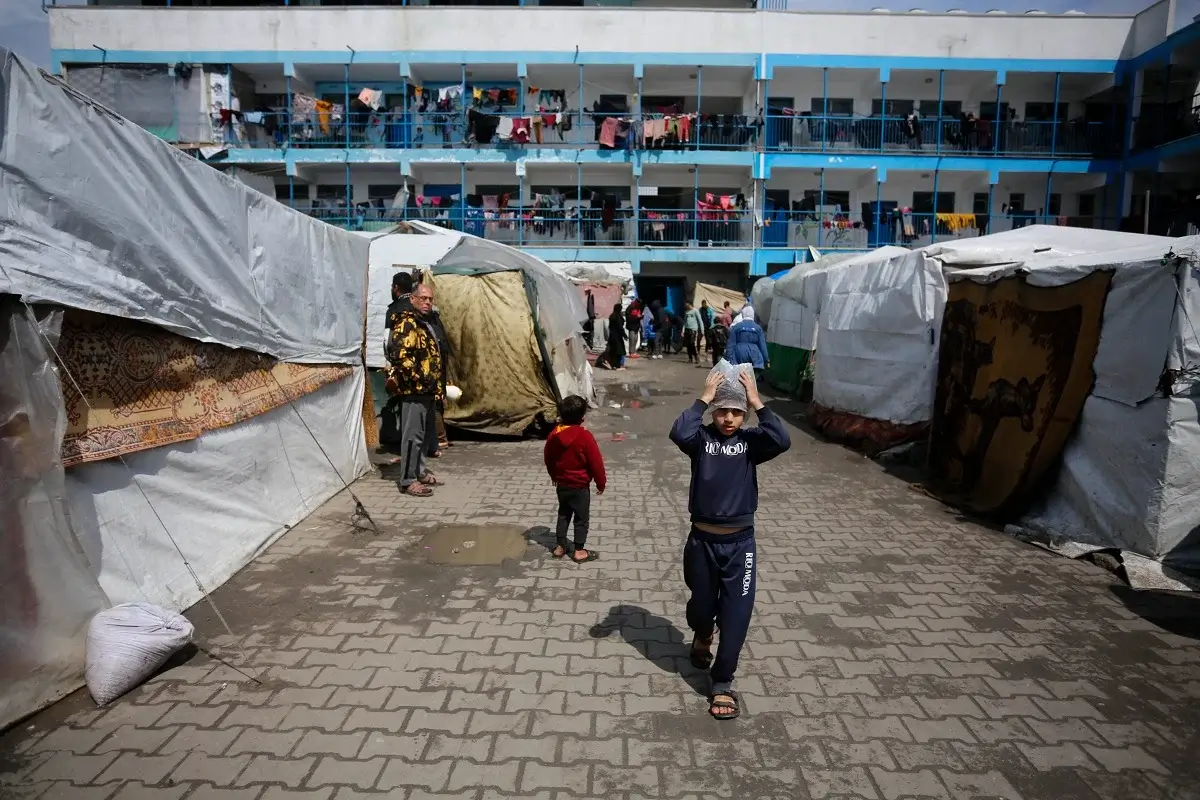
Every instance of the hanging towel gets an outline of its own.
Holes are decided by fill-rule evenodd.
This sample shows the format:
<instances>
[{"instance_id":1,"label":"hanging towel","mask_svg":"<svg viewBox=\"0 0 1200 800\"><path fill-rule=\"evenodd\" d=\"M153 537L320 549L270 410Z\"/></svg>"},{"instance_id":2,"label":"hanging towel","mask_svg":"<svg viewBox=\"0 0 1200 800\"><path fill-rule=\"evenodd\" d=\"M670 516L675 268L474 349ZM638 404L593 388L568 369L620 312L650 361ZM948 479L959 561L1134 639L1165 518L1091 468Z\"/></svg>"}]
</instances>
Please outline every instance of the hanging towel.
<instances>
[{"instance_id":1,"label":"hanging towel","mask_svg":"<svg viewBox=\"0 0 1200 800\"><path fill-rule=\"evenodd\" d=\"M514 124L513 118L505 116L500 118L497 128L496 133L499 138L506 141L511 140L513 136Z\"/></svg>"},{"instance_id":2,"label":"hanging towel","mask_svg":"<svg viewBox=\"0 0 1200 800\"><path fill-rule=\"evenodd\" d=\"M315 107L321 132L327 135L330 133L330 119L334 109L334 104L328 101L320 100L315 100Z\"/></svg>"},{"instance_id":3,"label":"hanging towel","mask_svg":"<svg viewBox=\"0 0 1200 800\"><path fill-rule=\"evenodd\" d=\"M599 143L604 146L612 148L615 147L615 141L618 125L618 119L611 117L604 119L599 139Z\"/></svg>"},{"instance_id":4,"label":"hanging towel","mask_svg":"<svg viewBox=\"0 0 1200 800\"><path fill-rule=\"evenodd\" d=\"M377 111L383 106L383 91L366 88L361 90L358 96L358 100L367 106L373 111Z\"/></svg>"}]
</instances>

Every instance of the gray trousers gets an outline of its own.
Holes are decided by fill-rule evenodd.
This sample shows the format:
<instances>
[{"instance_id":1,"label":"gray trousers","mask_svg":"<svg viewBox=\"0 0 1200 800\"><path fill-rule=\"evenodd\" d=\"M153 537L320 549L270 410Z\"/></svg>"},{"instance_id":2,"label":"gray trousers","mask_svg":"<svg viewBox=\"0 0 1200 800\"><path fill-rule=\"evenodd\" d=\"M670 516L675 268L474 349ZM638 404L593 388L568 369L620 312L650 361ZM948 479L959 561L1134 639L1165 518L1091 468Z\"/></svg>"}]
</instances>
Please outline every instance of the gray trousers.
<instances>
[{"instance_id":1,"label":"gray trousers","mask_svg":"<svg viewBox=\"0 0 1200 800\"><path fill-rule=\"evenodd\" d=\"M402 473L399 483L402 488L406 488L427 472L426 462L426 443L431 429L435 430L434 426L433 397L400 397L399 402L400 453Z\"/></svg>"}]
</instances>

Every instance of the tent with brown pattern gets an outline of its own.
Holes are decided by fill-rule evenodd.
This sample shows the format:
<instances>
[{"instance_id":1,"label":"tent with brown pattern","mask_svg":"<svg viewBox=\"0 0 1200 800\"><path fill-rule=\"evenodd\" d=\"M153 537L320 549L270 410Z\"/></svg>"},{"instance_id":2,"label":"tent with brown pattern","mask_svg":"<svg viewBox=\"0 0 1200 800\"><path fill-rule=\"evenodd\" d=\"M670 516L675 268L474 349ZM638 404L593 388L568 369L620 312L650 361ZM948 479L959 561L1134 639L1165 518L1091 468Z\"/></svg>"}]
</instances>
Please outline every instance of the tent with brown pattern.
<instances>
[{"instance_id":1,"label":"tent with brown pattern","mask_svg":"<svg viewBox=\"0 0 1200 800\"><path fill-rule=\"evenodd\" d=\"M462 389L462 398L445 406L446 425L483 433L509 435L536 435L547 431L556 418L557 401L572 394L594 401L591 372L581 331L587 313L577 288L539 259L515 248L465 235L432 269L437 305L454 353L449 369L449 382Z\"/></svg>"},{"instance_id":2,"label":"tent with brown pattern","mask_svg":"<svg viewBox=\"0 0 1200 800\"><path fill-rule=\"evenodd\" d=\"M1035 256L1019 262L947 273L948 293L942 324L929 457L931 481L942 496L975 511L1013 519L1025 513L1020 529L1051 549L1073 556L1100 550L1119 550L1132 584L1174 589L1199 588L1200 556L1200 340L1196 337L1200 322L1200 236L1090 254Z\"/></svg>"}]
</instances>

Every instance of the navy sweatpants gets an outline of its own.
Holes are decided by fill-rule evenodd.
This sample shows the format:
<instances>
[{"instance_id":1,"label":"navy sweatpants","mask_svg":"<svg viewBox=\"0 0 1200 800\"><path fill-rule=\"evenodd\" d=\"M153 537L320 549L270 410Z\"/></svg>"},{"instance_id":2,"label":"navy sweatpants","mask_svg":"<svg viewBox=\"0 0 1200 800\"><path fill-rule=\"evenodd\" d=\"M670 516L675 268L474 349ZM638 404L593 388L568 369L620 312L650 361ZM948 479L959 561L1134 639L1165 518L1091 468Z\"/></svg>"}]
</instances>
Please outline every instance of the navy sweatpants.
<instances>
[{"instance_id":1,"label":"navy sweatpants","mask_svg":"<svg viewBox=\"0 0 1200 800\"><path fill-rule=\"evenodd\" d=\"M720 640L710 671L714 693L730 690L752 616L756 582L756 545L753 526L736 533L714 534L692 528L684 550L684 580L691 593L686 609L687 624L698 637L706 639L713 635L715 625L720 629Z\"/></svg>"}]
</instances>

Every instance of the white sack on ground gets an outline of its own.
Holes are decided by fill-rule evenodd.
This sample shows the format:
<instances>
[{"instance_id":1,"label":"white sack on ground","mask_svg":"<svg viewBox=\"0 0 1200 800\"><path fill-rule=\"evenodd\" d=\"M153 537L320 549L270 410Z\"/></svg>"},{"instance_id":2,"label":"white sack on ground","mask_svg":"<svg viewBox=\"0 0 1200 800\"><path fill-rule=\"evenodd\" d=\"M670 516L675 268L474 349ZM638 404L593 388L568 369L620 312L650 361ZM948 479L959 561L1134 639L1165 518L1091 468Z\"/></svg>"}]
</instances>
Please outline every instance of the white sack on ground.
<instances>
[{"instance_id":1,"label":"white sack on ground","mask_svg":"<svg viewBox=\"0 0 1200 800\"><path fill-rule=\"evenodd\" d=\"M104 706L135 688L151 676L173 655L191 642L194 627L185 617L146 603L131 603L119 605L96 614L89 626L86 650L86 685L97 705Z\"/></svg>"}]
</instances>

